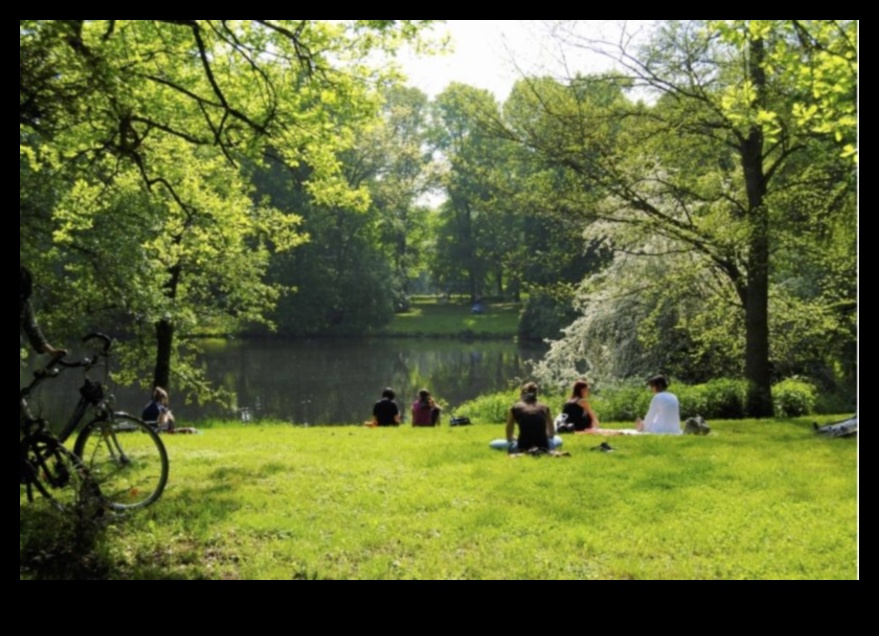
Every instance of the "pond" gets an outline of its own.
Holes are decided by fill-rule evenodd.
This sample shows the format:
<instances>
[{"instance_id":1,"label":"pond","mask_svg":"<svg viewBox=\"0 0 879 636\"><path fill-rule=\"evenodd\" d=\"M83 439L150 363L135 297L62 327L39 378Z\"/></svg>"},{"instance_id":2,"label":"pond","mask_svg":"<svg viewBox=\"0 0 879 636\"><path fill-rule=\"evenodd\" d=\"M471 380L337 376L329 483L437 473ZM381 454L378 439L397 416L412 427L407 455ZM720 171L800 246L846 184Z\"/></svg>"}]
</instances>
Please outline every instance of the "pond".
<instances>
[{"instance_id":1,"label":"pond","mask_svg":"<svg viewBox=\"0 0 879 636\"><path fill-rule=\"evenodd\" d=\"M540 359L547 349L542 344L489 341L466 342L447 340L372 339L316 339L287 341L236 341L208 343L203 359L211 381L227 390L233 397L231 406L184 404L172 396L172 407L180 424L210 418L234 418L249 421L272 419L300 425L355 424L370 420L372 406L386 386L396 390L400 405L412 404L419 389L426 388L445 404L454 407L481 394L509 389L529 375L532 363ZM67 372L63 377L44 386L34 403L35 408L54 425L73 410L81 377L76 372ZM117 408L139 413L148 397L143 390L116 388ZM22 371L20 381L23 385L31 377Z\"/></svg>"}]
</instances>

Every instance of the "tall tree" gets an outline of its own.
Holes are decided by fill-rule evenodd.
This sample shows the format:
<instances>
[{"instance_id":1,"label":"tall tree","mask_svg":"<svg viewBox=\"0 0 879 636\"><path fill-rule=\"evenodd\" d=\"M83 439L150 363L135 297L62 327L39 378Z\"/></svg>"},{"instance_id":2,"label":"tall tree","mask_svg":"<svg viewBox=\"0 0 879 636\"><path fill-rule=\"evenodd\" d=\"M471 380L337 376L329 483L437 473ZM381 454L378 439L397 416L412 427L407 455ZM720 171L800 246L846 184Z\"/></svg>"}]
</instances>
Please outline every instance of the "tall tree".
<instances>
[{"instance_id":1,"label":"tall tree","mask_svg":"<svg viewBox=\"0 0 879 636\"><path fill-rule=\"evenodd\" d=\"M168 386L180 315L202 312L196 300L217 297L244 302L232 314L256 316L245 308L249 298L266 300L276 293L252 283L266 267L262 256L237 262L230 255L251 246L291 247L293 216L279 216L245 202L250 187L233 173L243 159L261 160L268 146L290 166L305 162L310 166L309 195L324 203L365 207L368 193L350 188L340 170L339 153L353 144L353 126L375 115L377 104L372 87L385 76L361 62L375 49L391 50L416 37L421 21L201 20L21 20L20 25L20 153L26 174L52 175L51 200L64 196L69 203L55 208L52 223L59 230L50 236L30 229L45 227L32 219L33 205L22 205L22 259L57 258L62 265L70 255L90 257L92 271L107 271L106 256L119 250L108 235L95 234L100 213L119 220L132 204L140 224L124 224L139 233L126 236L139 246L114 265L130 273L163 269L161 275L119 277L132 282L114 300L123 307L133 298L147 296L157 305L175 305L175 311L153 313L156 348L154 383ZM217 279L201 264L227 254L228 276Z\"/></svg>"},{"instance_id":2,"label":"tall tree","mask_svg":"<svg viewBox=\"0 0 879 636\"><path fill-rule=\"evenodd\" d=\"M840 127L824 133L802 114L821 110L823 97L804 91L804 81L775 66L780 59L802 63L818 46L800 37L797 21L737 21L721 25L700 21L660 23L645 46L634 46L626 35L607 43L580 36L574 24L560 30L565 46L582 48L611 57L622 71L622 77L576 78L553 87L532 83L542 125L514 135L549 160L582 176L608 196L597 218L641 234L641 250L650 255L649 236L662 237L698 256L700 265L720 274L733 291L745 323L744 372L749 383L748 412L754 417L771 416L770 283L774 240L797 228L775 196L794 186L818 191L828 185L828 173L810 174L804 183L795 160L832 132L841 143L839 154L852 155L844 146L851 114L856 112L853 93L846 92L839 104ZM855 182L851 160L847 166L837 164L830 170L841 178L819 200L830 215L851 212L843 203ZM652 103L634 103L626 99L595 103L588 87L617 83L640 90ZM833 27L821 30L821 46L830 49L857 42L852 21L825 21ZM851 73L851 65L833 66L840 73ZM631 231L625 249L635 249Z\"/></svg>"}]
</instances>

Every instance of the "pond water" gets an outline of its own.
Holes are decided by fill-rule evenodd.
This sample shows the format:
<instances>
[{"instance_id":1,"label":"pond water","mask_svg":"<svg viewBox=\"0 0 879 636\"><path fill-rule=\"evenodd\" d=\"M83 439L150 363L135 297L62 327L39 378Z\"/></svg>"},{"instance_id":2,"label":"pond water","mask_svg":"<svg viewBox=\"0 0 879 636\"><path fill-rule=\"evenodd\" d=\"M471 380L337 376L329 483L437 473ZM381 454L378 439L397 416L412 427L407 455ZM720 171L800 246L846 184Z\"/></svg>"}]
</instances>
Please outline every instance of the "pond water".
<instances>
[{"instance_id":1,"label":"pond water","mask_svg":"<svg viewBox=\"0 0 879 636\"><path fill-rule=\"evenodd\" d=\"M267 418L302 425L355 424L370 419L372 406L386 386L395 389L400 405L410 405L420 388L426 388L445 404L454 407L481 394L508 389L529 375L532 363L540 359L547 349L542 344L489 341L464 342L447 340L345 339L321 339L288 341L237 341L208 343L204 358L210 380L234 396L230 406L184 404L172 396L172 407L180 424L212 417L234 418L252 422ZM61 379L45 383L32 405L55 425L73 410L82 376L68 371ZM142 390L114 388L118 409L139 413L148 397ZM23 386L31 377L22 371L19 378Z\"/></svg>"}]
</instances>

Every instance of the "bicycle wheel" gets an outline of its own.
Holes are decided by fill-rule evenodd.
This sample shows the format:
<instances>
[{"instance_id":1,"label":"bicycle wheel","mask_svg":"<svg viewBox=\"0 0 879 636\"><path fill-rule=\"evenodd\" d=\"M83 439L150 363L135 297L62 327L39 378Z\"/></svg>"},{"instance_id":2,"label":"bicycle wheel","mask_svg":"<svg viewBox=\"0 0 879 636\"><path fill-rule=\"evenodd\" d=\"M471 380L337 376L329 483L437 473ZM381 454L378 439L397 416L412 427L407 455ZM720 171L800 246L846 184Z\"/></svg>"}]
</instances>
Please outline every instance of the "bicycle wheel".
<instances>
[{"instance_id":1,"label":"bicycle wheel","mask_svg":"<svg viewBox=\"0 0 879 636\"><path fill-rule=\"evenodd\" d=\"M167 483L169 471L169 462L165 446L155 431L141 420L126 414L114 414L108 419L97 419L86 425L77 438L74 450L97 483L109 506L116 511L136 510L149 506L160 498Z\"/></svg>"},{"instance_id":2,"label":"bicycle wheel","mask_svg":"<svg viewBox=\"0 0 879 636\"><path fill-rule=\"evenodd\" d=\"M34 489L53 503L55 507L64 512L76 510L97 514L104 509L105 503L98 486L81 460L64 446L54 436L44 433L38 433L21 440L20 448L21 482L27 493L28 500L32 502Z\"/></svg>"}]
</instances>

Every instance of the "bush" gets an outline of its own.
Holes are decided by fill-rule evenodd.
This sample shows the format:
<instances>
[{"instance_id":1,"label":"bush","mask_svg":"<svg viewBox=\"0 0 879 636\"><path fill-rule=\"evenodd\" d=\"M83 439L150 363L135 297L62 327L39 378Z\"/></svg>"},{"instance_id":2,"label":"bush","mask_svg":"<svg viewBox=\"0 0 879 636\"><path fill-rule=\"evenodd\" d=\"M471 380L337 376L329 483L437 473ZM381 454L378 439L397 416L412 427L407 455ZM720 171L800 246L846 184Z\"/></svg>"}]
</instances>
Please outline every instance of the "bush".
<instances>
[{"instance_id":1,"label":"bush","mask_svg":"<svg viewBox=\"0 0 879 636\"><path fill-rule=\"evenodd\" d=\"M809 382L801 379L793 378L782 381L772 388L774 409L776 417L798 417L814 413L817 400L817 388Z\"/></svg>"},{"instance_id":2,"label":"bush","mask_svg":"<svg viewBox=\"0 0 879 636\"><path fill-rule=\"evenodd\" d=\"M682 387L681 394L682 418L685 419L699 415L706 418L725 419L741 419L745 417L746 410L747 382L739 380L720 379L692 387ZM692 393L692 403L696 408L689 408L687 396Z\"/></svg>"},{"instance_id":3,"label":"bush","mask_svg":"<svg viewBox=\"0 0 879 636\"><path fill-rule=\"evenodd\" d=\"M479 397L473 401L467 402L454 409L453 416L467 417L475 424L506 424L508 413L511 407L518 399L518 392L503 392Z\"/></svg>"},{"instance_id":4,"label":"bush","mask_svg":"<svg viewBox=\"0 0 879 636\"><path fill-rule=\"evenodd\" d=\"M675 383L669 388L680 400L682 421L695 416L720 420L743 419L746 415L747 382L743 380L717 379L704 384L689 386ZM632 423L637 419L645 417L653 396L645 386L640 383L606 388L596 391L590 399L590 404L602 422ZM790 379L776 385L773 390L776 417L796 417L815 413L818 401L817 390L811 383L797 379ZM518 400L518 392L511 391L481 397L458 407L455 414L468 417L476 424L505 424L509 408ZM854 412L848 400L825 398L822 403L823 412L838 414ZM541 400L550 405L554 414L559 413L568 396L556 394L541 395Z\"/></svg>"},{"instance_id":5,"label":"bush","mask_svg":"<svg viewBox=\"0 0 879 636\"><path fill-rule=\"evenodd\" d=\"M600 421L617 422L629 422L633 423L636 419L644 417L648 411L652 395L642 384L604 389L596 393L589 401Z\"/></svg>"}]
</instances>

